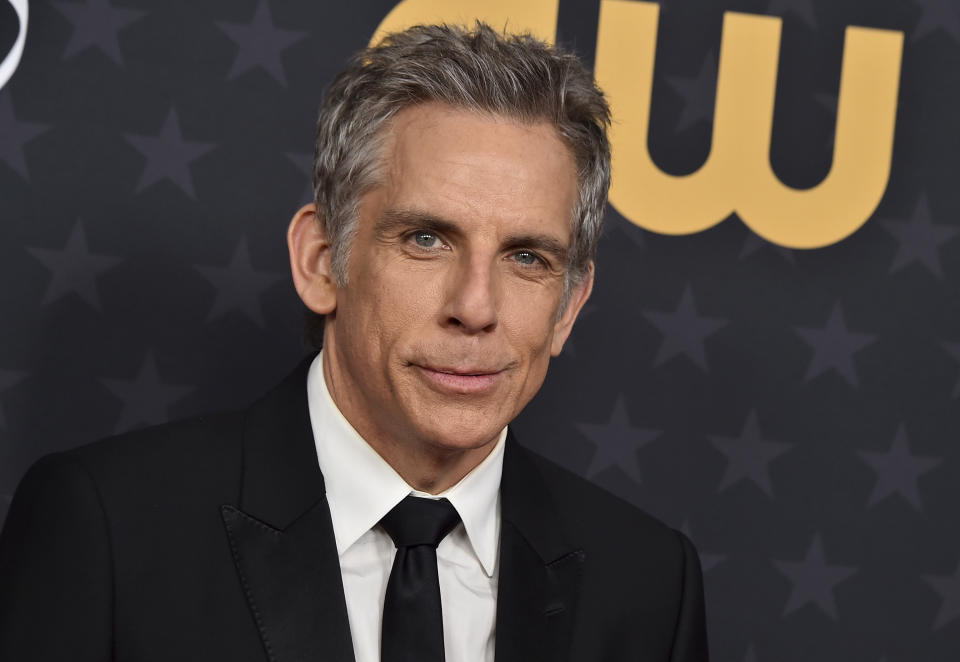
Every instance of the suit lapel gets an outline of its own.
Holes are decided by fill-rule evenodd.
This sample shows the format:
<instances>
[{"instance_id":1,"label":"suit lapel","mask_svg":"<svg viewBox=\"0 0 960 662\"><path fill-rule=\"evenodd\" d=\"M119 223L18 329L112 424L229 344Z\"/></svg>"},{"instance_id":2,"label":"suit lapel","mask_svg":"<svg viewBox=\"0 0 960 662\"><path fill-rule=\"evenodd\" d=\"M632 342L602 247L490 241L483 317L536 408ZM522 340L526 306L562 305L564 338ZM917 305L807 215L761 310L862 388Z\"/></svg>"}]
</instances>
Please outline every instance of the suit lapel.
<instances>
[{"instance_id":1,"label":"suit lapel","mask_svg":"<svg viewBox=\"0 0 960 662\"><path fill-rule=\"evenodd\" d=\"M500 569L497 612L495 658L497 662L554 662L567 658L573 628L585 553L564 540L561 523L537 468L526 450L519 446L511 435L507 439L501 488L502 529L500 547Z\"/></svg>"},{"instance_id":2,"label":"suit lapel","mask_svg":"<svg viewBox=\"0 0 960 662\"><path fill-rule=\"evenodd\" d=\"M306 377L312 357L304 361L290 376L247 411L244 421L243 468L239 506L223 505L221 511L239 578L261 637L270 662L293 662L302 660L353 662L354 658L337 551L322 474L317 463L306 395Z\"/></svg>"},{"instance_id":3,"label":"suit lapel","mask_svg":"<svg viewBox=\"0 0 960 662\"><path fill-rule=\"evenodd\" d=\"M243 467L239 507L227 504L220 508L238 575L270 662L318 661L355 662L335 541L322 475L317 462L306 395L306 379L311 356L277 387L248 409L244 420ZM526 450L519 446L511 434L507 439L501 488L502 523L495 656L497 662L555 662L564 659L569 649L585 556L583 551L565 540L560 520L535 463Z\"/></svg>"}]
</instances>

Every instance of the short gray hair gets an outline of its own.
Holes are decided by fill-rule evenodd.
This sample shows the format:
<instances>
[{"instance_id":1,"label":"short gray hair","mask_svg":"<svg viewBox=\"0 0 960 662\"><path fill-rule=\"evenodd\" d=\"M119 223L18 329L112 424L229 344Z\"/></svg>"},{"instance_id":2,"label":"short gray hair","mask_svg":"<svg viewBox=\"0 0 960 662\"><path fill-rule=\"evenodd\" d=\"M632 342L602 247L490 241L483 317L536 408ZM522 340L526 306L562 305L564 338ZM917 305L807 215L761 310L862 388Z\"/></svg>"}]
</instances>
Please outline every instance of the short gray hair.
<instances>
[{"instance_id":1,"label":"short gray hair","mask_svg":"<svg viewBox=\"0 0 960 662\"><path fill-rule=\"evenodd\" d=\"M501 34L479 20L472 29L453 25L420 25L386 36L382 41L357 53L332 83L320 109L317 125L313 174L314 197L319 219L331 243L333 280L339 285L346 284L350 249L356 230L357 207L363 194L378 183L386 127L399 111L416 104L434 102L528 122L546 121L552 124L573 155L578 170L579 194L573 213L573 238L564 286L564 306L571 289L585 278L594 257L602 227L610 176L610 153L606 130L610 120L609 106L591 76L575 55L549 45L528 34Z\"/></svg>"}]
</instances>

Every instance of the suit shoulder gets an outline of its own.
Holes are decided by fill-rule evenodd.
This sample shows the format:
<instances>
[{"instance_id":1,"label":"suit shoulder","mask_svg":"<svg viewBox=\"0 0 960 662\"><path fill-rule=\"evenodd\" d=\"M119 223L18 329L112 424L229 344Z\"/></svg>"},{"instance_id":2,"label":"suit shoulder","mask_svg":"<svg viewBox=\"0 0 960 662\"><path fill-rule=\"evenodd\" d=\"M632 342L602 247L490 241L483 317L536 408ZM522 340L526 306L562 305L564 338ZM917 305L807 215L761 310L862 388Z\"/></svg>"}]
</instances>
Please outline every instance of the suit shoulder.
<instances>
[{"instance_id":1,"label":"suit shoulder","mask_svg":"<svg viewBox=\"0 0 960 662\"><path fill-rule=\"evenodd\" d=\"M61 455L86 467L105 469L117 465L129 466L144 462L162 465L196 460L205 456L219 455L232 452L239 443L243 412L221 412L143 428L109 437L65 451Z\"/></svg>"},{"instance_id":2,"label":"suit shoulder","mask_svg":"<svg viewBox=\"0 0 960 662\"><path fill-rule=\"evenodd\" d=\"M95 486L101 497L113 502L139 502L143 499L155 500L159 494L177 495L184 500L214 491L224 494L235 491L242 461L242 412L213 414L145 428L110 437L71 449L41 457L27 473L58 474L81 471Z\"/></svg>"},{"instance_id":3,"label":"suit shoulder","mask_svg":"<svg viewBox=\"0 0 960 662\"><path fill-rule=\"evenodd\" d=\"M608 541L612 544L642 543L645 547L659 547L672 556L681 552L681 534L641 508L632 504L596 485L585 478L532 451L528 451L558 509L558 513L572 535L594 541Z\"/></svg>"}]
</instances>

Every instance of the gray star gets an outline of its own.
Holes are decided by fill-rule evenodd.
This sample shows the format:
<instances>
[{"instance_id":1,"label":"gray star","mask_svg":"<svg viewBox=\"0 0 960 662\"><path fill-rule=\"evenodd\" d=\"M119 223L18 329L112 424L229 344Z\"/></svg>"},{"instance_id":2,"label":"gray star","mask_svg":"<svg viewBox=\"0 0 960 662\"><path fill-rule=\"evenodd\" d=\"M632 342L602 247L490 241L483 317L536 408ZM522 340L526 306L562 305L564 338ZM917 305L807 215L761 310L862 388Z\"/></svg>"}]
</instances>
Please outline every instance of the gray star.
<instances>
[{"instance_id":1,"label":"gray star","mask_svg":"<svg viewBox=\"0 0 960 662\"><path fill-rule=\"evenodd\" d=\"M942 271L937 247L960 234L960 228L941 224L932 224L927 198L925 194L920 196L909 222L881 221L883 227L899 241L898 251L890 271L892 273L916 261L920 262L937 277L942 278Z\"/></svg>"},{"instance_id":2,"label":"gray star","mask_svg":"<svg viewBox=\"0 0 960 662\"><path fill-rule=\"evenodd\" d=\"M824 148L833 151L835 142L836 120L836 115L838 107L838 94L816 93L814 96L816 104L835 118L830 125L830 129L827 138L823 144Z\"/></svg>"},{"instance_id":3,"label":"gray star","mask_svg":"<svg viewBox=\"0 0 960 662\"><path fill-rule=\"evenodd\" d=\"M900 424L889 450L885 452L875 452L859 451L859 455L877 474L877 481L871 494L868 505L872 506L893 493L898 493L918 511L923 511L918 485L919 477L941 464L941 459L914 455L910 451L906 430Z\"/></svg>"},{"instance_id":4,"label":"gray star","mask_svg":"<svg viewBox=\"0 0 960 662\"><path fill-rule=\"evenodd\" d=\"M250 23L245 25L222 22L216 24L238 45L239 49L227 78L233 79L245 72L259 66L281 85L286 86L286 80L281 58L282 51L307 36L306 32L279 29L274 25L267 0L260 0Z\"/></svg>"},{"instance_id":5,"label":"gray star","mask_svg":"<svg viewBox=\"0 0 960 662\"><path fill-rule=\"evenodd\" d=\"M602 425L594 424L577 424L578 429L597 447L587 471L587 477L591 478L610 467L617 466L638 485L642 481L637 451L643 446L657 438L661 433L660 431L638 428L631 425L626 409L624 398L620 396L617 400L608 423Z\"/></svg>"},{"instance_id":6,"label":"gray star","mask_svg":"<svg viewBox=\"0 0 960 662\"><path fill-rule=\"evenodd\" d=\"M950 0L914 0L914 3L920 7L921 14L912 34L912 40L916 41L938 30L943 30L955 42L960 41L960 17L955 3Z\"/></svg>"},{"instance_id":7,"label":"gray star","mask_svg":"<svg viewBox=\"0 0 960 662\"><path fill-rule=\"evenodd\" d=\"M237 310L259 326L263 327L264 323L259 296L268 288L282 278L278 275L261 273L253 269L246 240L243 236L239 241L228 267L196 267L218 292L206 321L210 322L232 310Z\"/></svg>"},{"instance_id":8,"label":"gray star","mask_svg":"<svg viewBox=\"0 0 960 662\"><path fill-rule=\"evenodd\" d=\"M960 364L960 343L943 343L944 348L951 356L955 360ZM952 395L954 398L960 395L960 378L954 388Z\"/></svg>"},{"instance_id":9,"label":"gray star","mask_svg":"<svg viewBox=\"0 0 960 662\"><path fill-rule=\"evenodd\" d=\"M858 386L858 380L853 361L853 354L873 342L875 336L849 331L844 320L841 304L838 302L834 307L823 329L800 328L796 332L814 349L814 354L804 380L808 381L832 369L836 371L852 386Z\"/></svg>"},{"instance_id":10,"label":"gray star","mask_svg":"<svg viewBox=\"0 0 960 662\"><path fill-rule=\"evenodd\" d=\"M960 561L957 567L952 576L923 576L924 581L939 594L943 601L932 629L937 630L960 616Z\"/></svg>"},{"instance_id":11,"label":"gray star","mask_svg":"<svg viewBox=\"0 0 960 662\"><path fill-rule=\"evenodd\" d=\"M838 94L820 93L816 93L814 97L817 103L825 110L831 114L835 115L838 107Z\"/></svg>"},{"instance_id":12,"label":"gray star","mask_svg":"<svg viewBox=\"0 0 960 662\"><path fill-rule=\"evenodd\" d=\"M160 380L152 352L148 351L135 378L131 380L125 379L101 379L105 386L119 399L123 401L123 408L115 427L116 432L128 430L138 426L159 424L168 420L167 407L194 389L190 386L167 384Z\"/></svg>"},{"instance_id":13,"label":"gray star","mask_svg":"<svg viewBox=\"0 0 960 662\"><path fill-rule=\"evenodd\" d=\"M139 192L151 185L165 178L173 183L191 198L195 196L189 164L193 161L213 148L213 144L184 140L179 125L176 110L172 107L157 136L126 135L126 139L148 160L135 192Z\"/></svg>"},{"instance_id":14,"label":"gray star","mask_svg":"<svg viewBox=\"0 0 960 662\"><path fill-rule=\"evenodd\" d=\"M96 282L98 276L120 262L120 258L96 254L89 252L82 222L78 220L73 229L62 250L27 248L27 250L51 272L52 276L42 299L41 306L51 303L71 293L76 293L93 308L99 311L101 307Z\"/></svg>"},{"instance_id":15,"label":"gray star","mask_svg":"<svg viewBox=\"0 0 960 662\"><path fill-rule=\"evenodd\" d=\"M24 379L27 373L22 371L0 369L0 393L14 386ZM0 406L0 428L5 428L7 424L3 408Z\"/></svg>"},{"instance_id":16,"label":"gray star","mask_svg":"<svg viewBox=\"0 0 960 662\"><path fill-rule=\"evenodd\" d=\"M655 367L679 354L684 354L703 370L707 371L705 348L705 339L727 324L726 320L697 316L691 288L689 284L685 288L675 311L670 313L658 312L644 312L644 316L663 334L663 341L654 362Z\"/></svg>"},{"instance_id":17,"label":"gray star","mask_svg":"<svg viewBox=\"0 0 960 662\"><path fill-rule=\"evenodd\" d=\"M857 571L855 567L832 565L828 565L825 560L820 534L816 533L804 560L799 562L774 561L778 570L788 578L793 585L791 594L784 609L784 616L810 603L814 604L833 620L837 620L837 610L833 593L834 587Z\"/></svg>"},{"instance_id":18,"label":"gray star","mask_svg":"<svg viewBox=\"0 0 960 662\"><path fill-rule=\"evenodd\" d=\"M739 438L711 435L710 440L713 446L727 457L727 466L717 491L722 491L743 479L750 479L765 493L772 498L773 494L768 465L775 459L792 448L795 444L763 440L759 427L756 411L750 410Z\"/></svg>"},{"instance_id":19,"label":"gray star","mask_svg":"<svg viewBox=\"0 0 960 662\"><path fill-rule=\"evenodd\" d=\"M782 17L789 13L797 15L812 29L816 29L816 22L813 8L811 0L771 0L766 13Z\"/></svg>"},{"instance_id":20,"label":"gray star","mask_svg":"<svg viewBox=\"0 0 960 662\"><path fill-rule=\"evenodd\" d=\"M285 155L291 163L293 163L306 179L306 190L303 195L304 205L308 202L313 202L314 196L314 192L312 184L313 168L313 153L307 153L287 152Z\"/></svg>"},{"instance_id":21,"label":"gray star","mask_svg":"<svg viewBox=\"0 0 960 662\"><path fill-rule=\"evenodd\" d=\"M770 249L790 264L795 266L795 258L793 252L787 248L768 241L760 237L752 232L748 232L740 253L738 259L743 259L764 248Z\"/></svg>"},{"instance_id":22,"label":"gray star","mask_svg":"<svg viewBox=\"0 0 960 662\"><path fill-rule=\"evenodd\" d=\"M114 7L106 0L88 0L83 4L75 2L63 3L59 2L54 5L57 9L72 25L72 32L63 57L68 58L94 45L118 65L122 66L123 62L118 37L118 32L144 15L145 11Z\"/></svg>"},{"instance_id":23,"label":"gray star","mask_svg":"<svg viewBox=\"0 0 960 662\"><path fill-rule=\"evenodd\" d=\"M49 129L49 125L18 121L15 116L11 97L8 92L1 92L0 97L0 159L25 179L29 180L27 166L24 154L24 145Z\"/></svg>"},{"instance_id":24,"label":"gray star","mask_svg":"<svg viewBox=\"0 0 960 662\"><path fill-rule=\"evenodd\" d=\"M697 543L699 557L703 573L707 573L726 559L726 555L720 554L713 554L704 552ZM685 520L679 530L684 533L688 538L696 544L696 540L690 530L689 521Z\"/></svg>"},{"instance_id":25,"label":"gray star","mask_svg":"<svg viewBox=\"0 0 960 662\"><path fill-rule=\"evenodd\" d=\"M667 81L677 94L684 99L684 107L679 118L676 129L678 133L701 121L709 121L713 114L718 67L717 56L711 51L704 60L698 73L693 77L668 76Z\"/></svg>"}]
</instances>

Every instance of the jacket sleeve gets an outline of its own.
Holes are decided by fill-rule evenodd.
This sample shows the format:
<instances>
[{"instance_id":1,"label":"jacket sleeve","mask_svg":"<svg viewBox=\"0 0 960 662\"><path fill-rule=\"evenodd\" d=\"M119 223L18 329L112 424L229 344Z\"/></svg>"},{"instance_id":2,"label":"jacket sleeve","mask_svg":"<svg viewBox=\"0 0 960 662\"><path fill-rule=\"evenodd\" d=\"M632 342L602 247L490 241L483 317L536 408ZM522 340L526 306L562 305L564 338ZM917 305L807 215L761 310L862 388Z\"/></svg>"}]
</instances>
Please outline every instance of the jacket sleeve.
<instances>
[{"instance_id":1,"label":"jacket sleeve","mask_svg":"<svg viewBox=\"0 0 960 662\"><path fill-rule=\"evenodd\" d=\"M702 573L698 555L691 541L682 532L677 532L683 556L683 572L681 589L682 593L678 617L671 651L670 662L708 662L708 650Z\"/></svg>"},{"instance_id":2,"label":"jacket sleeve","mask_svg":"<svg viewBox=\"0 0 960 662\"><path fill-rule=\"evenodd\" d=\"M24 476L14 496L0 539L0 660L29 660L85 662L108 662L112 656L112 591L110 545L105 514L93 480L84 468L66 454L55 454L41 459Z\"/></svg>"}]
</instances>

